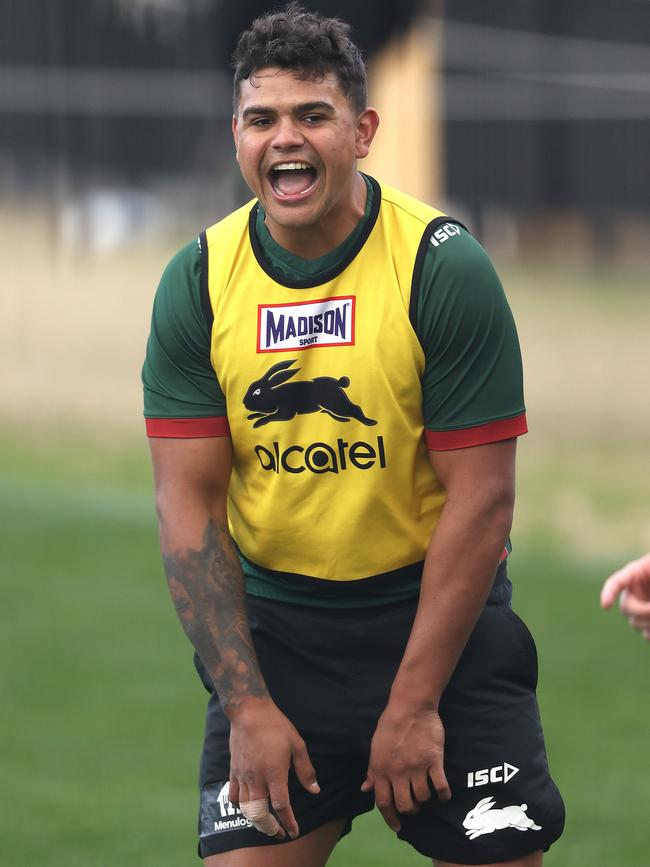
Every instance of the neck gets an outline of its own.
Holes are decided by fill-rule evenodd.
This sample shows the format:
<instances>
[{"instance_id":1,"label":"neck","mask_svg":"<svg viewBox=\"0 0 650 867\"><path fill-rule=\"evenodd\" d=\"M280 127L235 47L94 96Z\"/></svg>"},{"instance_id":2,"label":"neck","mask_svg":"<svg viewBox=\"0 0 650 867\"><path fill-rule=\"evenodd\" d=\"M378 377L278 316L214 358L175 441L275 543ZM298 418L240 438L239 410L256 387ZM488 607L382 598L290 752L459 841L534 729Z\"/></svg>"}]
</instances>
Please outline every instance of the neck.
<instances>
[{"instance_id":1,"label":"neck","mask_svg":"<svg viewBox=\"0 0 650 867\"><path fill-rule=\"evenodd\" d=\"M365 213L367 194L366 180L356 172L351 198L343 206L330 212L327 217L311 225L295 226L283 226L272 220L266 214L265 223L274 241L290 253L304 259L315 259L325 255L333 250L343 242L355 228Z\"/></svg>"}]
</instances>

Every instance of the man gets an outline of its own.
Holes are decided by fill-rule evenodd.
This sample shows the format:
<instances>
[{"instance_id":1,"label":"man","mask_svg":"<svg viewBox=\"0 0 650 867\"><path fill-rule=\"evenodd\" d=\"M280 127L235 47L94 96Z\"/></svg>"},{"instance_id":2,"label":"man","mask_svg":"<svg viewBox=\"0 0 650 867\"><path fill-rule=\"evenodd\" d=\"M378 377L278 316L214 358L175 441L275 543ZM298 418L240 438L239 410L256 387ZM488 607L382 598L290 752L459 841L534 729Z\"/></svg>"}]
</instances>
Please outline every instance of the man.
<instances>
[{"instance_id":1,"label":"man","mask_svg":"<svg viewBox=\"0 0 650 867\"><path fill-rule=\"evenodd\" d=\"M631 561L608 577L601 590L601 605L605 610L610 608L619 597L621 612L627 619L631 626L641 632L645 640L650 640L650 552L635 560Z\"/></svg>"},{"instance_id":2,"label":"man","mask_svg":"<svg viewBox=\"0 0 650 867\"><path fill-rule=\"evenodd\" d=\"M357 161L367 155L378 125L377 111L367 106L365 67L344 23L291 6L256 20L240 39L235 57L233 132L240 170L257 199L210 228L171 261L158 289L143 376L164 561L170 590L210 697L201 765L200 853L209 867L321 867L355 817L377 805L391 829L438 865L503 863L516 867L534 867L563 828L563 805L548 771L535 698L536 658L532 637L511 609L505 566L513 507L516 436L526 431L517 334L501 286L483 251L462 226L435 210L357 172Z\"/></svg>"}]
</instances>

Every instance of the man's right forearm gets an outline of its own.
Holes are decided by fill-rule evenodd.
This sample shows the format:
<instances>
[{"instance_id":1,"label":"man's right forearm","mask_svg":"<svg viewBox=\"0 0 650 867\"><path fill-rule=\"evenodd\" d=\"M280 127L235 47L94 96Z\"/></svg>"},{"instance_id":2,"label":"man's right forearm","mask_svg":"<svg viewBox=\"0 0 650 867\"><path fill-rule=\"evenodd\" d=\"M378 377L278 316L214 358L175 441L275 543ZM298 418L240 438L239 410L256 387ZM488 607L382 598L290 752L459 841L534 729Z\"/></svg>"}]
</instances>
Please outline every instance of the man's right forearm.
<instances>
[{"instance_id":1,"label":"man's right forearm","mask_svg":"<svg viewBox=\"0 0 650 867\"><path fill-rule=\"evenodd\" d=\"M165 570L172 598L184 629L206 668L226 713L232 718L245 698L270 698L259 667L247 622L244 580L238 556L226 522L206 516L200 547L179 547L178 534L166 533L166 519L161 514L161 545ZM168 539L175 535L173 547Z\"/></svg>"},{"instance_id":2,"label":"man's right forearm","mask_svg":"<svg viewBox=\"0 0 650 867\"><path fill-rule=\"evenodd\" d=\"M291 807L287 783L289 770L292 766L305 789L315 795L319 791L312 763L300 733L272 701L260 670L248 625L244 579L237 552L227 524L227 494L232 467L232 445L227 437L150 438L153 463L162 554L170 590L183 627L205 665L230 723L230 797L234 803L270 800L283 826L276 835L296 837L300 831Z\"/></svg>"}]
</instances>

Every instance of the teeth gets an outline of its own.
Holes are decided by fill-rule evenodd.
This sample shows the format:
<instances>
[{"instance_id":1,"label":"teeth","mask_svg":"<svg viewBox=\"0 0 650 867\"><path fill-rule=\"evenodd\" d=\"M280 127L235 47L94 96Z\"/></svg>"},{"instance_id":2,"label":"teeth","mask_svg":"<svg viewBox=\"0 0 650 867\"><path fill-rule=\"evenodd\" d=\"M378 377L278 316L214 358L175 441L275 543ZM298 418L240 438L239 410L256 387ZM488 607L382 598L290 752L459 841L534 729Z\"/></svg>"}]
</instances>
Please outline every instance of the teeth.
<instances>
[{"instance_id":1,"label":"teeth","mask_svg":"<svg viewBox=\"0 0 650 867\"><path fill-rule=\"evenodd\" d=\"M313 168L309 164L302 162L288 162L280 164L274 166L273 170L277 171L309 169Z\"/></svg>"}]
</instances>

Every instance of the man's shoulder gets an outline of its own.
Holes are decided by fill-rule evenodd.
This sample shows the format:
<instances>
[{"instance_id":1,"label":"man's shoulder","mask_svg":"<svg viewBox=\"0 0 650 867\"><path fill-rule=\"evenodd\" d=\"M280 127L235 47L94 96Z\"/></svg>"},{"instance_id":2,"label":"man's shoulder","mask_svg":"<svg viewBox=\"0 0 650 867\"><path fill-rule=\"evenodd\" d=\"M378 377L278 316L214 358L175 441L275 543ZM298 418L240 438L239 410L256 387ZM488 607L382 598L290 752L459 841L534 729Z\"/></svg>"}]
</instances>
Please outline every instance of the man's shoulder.
<instances>
[{"instance_id":1,"label":"man's shoulder","mask_svg":"<svg viewBox=\"0 0 650 867\"><path fill-rule=\"evenodd\" d=\"M422 226L422 231L434 220L447 215L439 209L382 182L380 186L383 205L403 215Z\"/></svg>"},{"instance_id":2,"label":"man's shoulder","mask_svg":"<svg viewBox=\"0 0 650 867\"><path fill-rule=\"evenodd\" d=\"M207 253L207 246L206 241L221 231L226 232L242 222L246 225L251 210L257 200L253 199L215 222L202 231L176 253L169 261L163 274L163 278L170 277L177 277L181 274L188 274L201 267L201 257Z\"/></svg>"},{"instance_id":3,"label":"man's shoulder","mask_svg":"<svg viewBox=\"0 0 650 867\"><path fill-rule=\"evenodd\" d=\"M233 231L247 227L252 208L257 204L257 199L252 199L220 219L208 227L199 237L206 236L209 241L221 235L226 235Z\"/></svg>"},{"instance_id":4,"label":"man's shoulder","mask_svg":"<svg viewBox=\"0 0 650 867\"><path fill-rule=\"evenodd\" d=\"M164 298L175 299L179 294L184 295L189 287L199 279L201 260L201 246L200 237L196 237L175 253L167 263L162 273L158 287L157 294L159 301Z\"/></svg>"}]
</instances>

